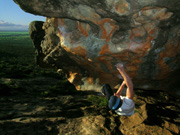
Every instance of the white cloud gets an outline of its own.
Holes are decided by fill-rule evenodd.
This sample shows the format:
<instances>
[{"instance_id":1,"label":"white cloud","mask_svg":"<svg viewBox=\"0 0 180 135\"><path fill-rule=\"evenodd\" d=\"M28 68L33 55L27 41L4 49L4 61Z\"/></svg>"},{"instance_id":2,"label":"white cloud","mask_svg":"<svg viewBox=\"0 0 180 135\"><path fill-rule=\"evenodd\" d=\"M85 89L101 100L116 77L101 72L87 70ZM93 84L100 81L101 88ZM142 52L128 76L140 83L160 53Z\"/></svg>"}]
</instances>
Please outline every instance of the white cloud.
<instances>
[{"instance_id":1,"label":"white cloud","mask_svg":"<svg viewBox=\"0 0 180 135\"><path fill-rule=\"evenodd\" d=\"M4 20L0 20L0 30L28 30L28 25L12 24L14 23L5 22Z\"/></svg>"}]
</instances>

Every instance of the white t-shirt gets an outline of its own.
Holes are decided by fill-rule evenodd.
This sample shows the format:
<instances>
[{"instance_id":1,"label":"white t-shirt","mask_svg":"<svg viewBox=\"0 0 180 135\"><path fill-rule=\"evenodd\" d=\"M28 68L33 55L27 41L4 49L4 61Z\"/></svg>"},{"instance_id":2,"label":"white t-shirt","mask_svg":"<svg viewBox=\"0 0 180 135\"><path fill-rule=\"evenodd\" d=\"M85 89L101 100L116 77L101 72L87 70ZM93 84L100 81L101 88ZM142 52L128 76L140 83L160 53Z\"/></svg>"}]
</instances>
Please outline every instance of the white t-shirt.
<instances>
[{"instance_id":1,"label":"white t-shirt","mask_svg":"<svg viewBox=\"0 0 180 135\"><path fill-rule=\"evenodd\" d=\"M134 113L135 108L135 104L133 100L128 98L129 97L120 96L123 101L122 106L116 110L115 111L118 115L129 116L133 115Z\"/></svg>"}]
</instances>

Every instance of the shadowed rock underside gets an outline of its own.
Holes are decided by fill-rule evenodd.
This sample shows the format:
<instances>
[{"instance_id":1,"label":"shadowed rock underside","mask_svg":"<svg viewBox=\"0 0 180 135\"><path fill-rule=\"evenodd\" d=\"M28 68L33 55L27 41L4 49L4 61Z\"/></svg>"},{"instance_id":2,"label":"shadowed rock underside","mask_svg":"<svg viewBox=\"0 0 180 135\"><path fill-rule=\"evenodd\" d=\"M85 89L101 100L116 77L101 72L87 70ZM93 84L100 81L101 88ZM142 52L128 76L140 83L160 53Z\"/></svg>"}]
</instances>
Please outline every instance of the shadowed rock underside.
<instances>
[{"instance_id":1,"label":"shadowed rock underside","mask_svg":"<svg viewBox=\"0 0 180 135\"><path fill-rule=\"evenodd\" d=\"M41 42L41 58L44 63L45 64L53 66L63 70L67 75L69 81L75 85L77 89L95 90L98 91L104 83L109 83L112 87L116 88L120 82L117 71L114 65L119 62L124 63L125 69L132 79L136 88L160 90L173 90L175 93L179 87L180 61L180 29L179 16L180 18L179 0L152 0L148 1L144 0L91 0L58 0L54 1L48 0L40 1L42 0L13 0L25 11L34 14L48 17L42 27L45 31L45 35ZM41 66L42 62L39 63Z\"/></svg>"}]
</instances>

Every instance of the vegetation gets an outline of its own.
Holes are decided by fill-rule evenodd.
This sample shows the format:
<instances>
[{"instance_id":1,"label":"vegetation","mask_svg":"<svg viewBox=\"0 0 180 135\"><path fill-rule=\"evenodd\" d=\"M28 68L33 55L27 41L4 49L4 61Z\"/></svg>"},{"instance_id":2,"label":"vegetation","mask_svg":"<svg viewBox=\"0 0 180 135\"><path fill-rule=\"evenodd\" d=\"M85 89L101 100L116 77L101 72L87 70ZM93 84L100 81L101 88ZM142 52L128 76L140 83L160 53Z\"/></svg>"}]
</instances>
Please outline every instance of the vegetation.
<instances>
[{"instance_id":1,"label":"vegetation","mask_svg":"<svg viewBox=\"0 0 180 135\"><path fill-rule=\"evenodd\" d=\"M0 77L3 78L17 79L26 80L31 79L42 76L45 77L50 77L55 78L58 80L56 84L50 85L46 88L40 91L36 91L36 86L30 86L32 90L32 91L29 92L32 94L36 94L38 95L47 97L48 96L53 96L71 94L71 95L77 93L81 95L83 93L81 92L77 92L74 86L68 82L66 78L64 76L60 76L54 69L46 69L38 67L35 63L35 49L33 48L33 44L29 36L28 30L24 32L20 31L22 32L0 32ZM17 92L24 92L24 86L18 85L15 81L11 80L7 82L2 82L4 81L0 80L0 95L8 95ZM88 101L95 105L99 107L102 107L107 106L107 102L106 98L98 96L92 95L88 97ZM31 85L33 84L28 84Z\"/></svg>"},{"instance_id":2,"label":"vegetation","mask_svg":"<svg viewBox=\"0 0 180 135\"><path fill-rule=\"evenodd\" d=\"M60 80L56 85L52 86L46 90L42 92L41 91L41 95L46 96L54 95L58 93L58 91L63 94L66 93L66 94L71 91L74 92L75 88L71 85L70 85L65 77L58 74L57 73L55 69L46 69L38 67L35 63L35 49L33 48L33 44L29 36L29 35L28 31L24 31L19 32L0 32L0 76L1 78L22 79L28 79L37 77L41 76L48 77L52 77ZM5 89L0 89L0 94L3 93L9 93L7 90L10 91L10 89L16 90L14 89L16 88L12 86L14 85L9 85L12 83L8 83L4 84L5 83L0 80L0 85ZM1 92L4 90L7 92ZM61 92L62 90L63 88L63 92Z\"/></svg>"},{"instance_id":3,"label":"vegetation","mask_svg":"<svg viewBox=\"0 0 180 135\"><path fill-rule=\"evenodd\" d=\"M19 78L24 77L31 74L33 71L34 66L35 68L34 57L34 49L31 41L28 35L28 32L0 32L0 76L3 77Z\"/></svg>"},{"instance_id":4,"label":"vegetation","mask_svg":"<svg viewBox=\"0 0 180 135\"><path fill-rule=\"evenodd\" d=\"M90 95L90 97L88 99L91 103L99 107L106 107L108 104L108 100L104 97L94 95Z\"/></svg>"},{"instance_id":5,"label":"vegetation","mask_svg":"<svg viewBox=\"0 0 180 135\"><path fill-rule=\"evenodd\" d=\"M49 69L43 69L39 67L35 64L35 50L34 50L32 42L29 36L28 32L0 32L0 75L1 77L18 78L33 77L43 75L51 76L53 75L56 77L58 77L57 72L56 74L55 70Z\"/></svg>"}]
</instances>

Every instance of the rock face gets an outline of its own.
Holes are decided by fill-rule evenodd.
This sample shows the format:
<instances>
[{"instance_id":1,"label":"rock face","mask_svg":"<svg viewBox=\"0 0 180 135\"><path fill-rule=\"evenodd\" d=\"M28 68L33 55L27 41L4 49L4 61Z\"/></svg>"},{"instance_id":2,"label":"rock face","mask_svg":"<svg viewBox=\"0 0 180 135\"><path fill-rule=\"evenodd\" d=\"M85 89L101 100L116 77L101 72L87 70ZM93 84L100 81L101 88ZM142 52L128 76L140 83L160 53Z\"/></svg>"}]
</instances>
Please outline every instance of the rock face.
<instances>
[{"instance_id":1,"label":"rock face","mask_svg":"<svg viewBox=\"0 0 180 135\"><path fill-rule=\"evenodd\" d=\"M30 38L32 39L34 46L34 47L36 50L36 63L42 65L43 65L43 58L45 57L43 53L42 52L41 42L44 38L45 34L45 32L42 28L44 22L40 21L34 21L30 23L29 26L29 30Z\"/></svg>"},{"instance_id":2,"label":"rock face","mask_svg":"<svg viewBox=\"0 0 180 135\"><path fill-rule=\"evenodd\" d=\"M44 56L43 60L47 65L51 65L61 69L68 74L69 81L75 85L77 89L99 90L103 83L109 83L112 87L116 88L119 83L118 72L114 65L119 62L123 62L125 65L125 69L132 79L136 88L160 90L164 89L167 90L171 88L171 90L175 91L179 88L180 61L180 7L180 0L135 0L68 0L59 0L55 1L47 0L13 0L25 11L34 14L48 17L43 27L46 34L40 45Z\"/></svg>"}]
</instances>

